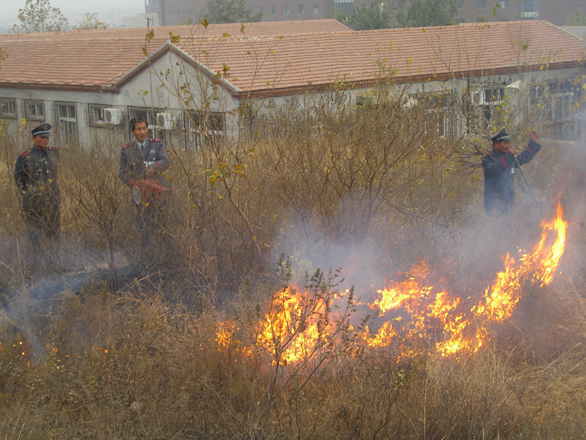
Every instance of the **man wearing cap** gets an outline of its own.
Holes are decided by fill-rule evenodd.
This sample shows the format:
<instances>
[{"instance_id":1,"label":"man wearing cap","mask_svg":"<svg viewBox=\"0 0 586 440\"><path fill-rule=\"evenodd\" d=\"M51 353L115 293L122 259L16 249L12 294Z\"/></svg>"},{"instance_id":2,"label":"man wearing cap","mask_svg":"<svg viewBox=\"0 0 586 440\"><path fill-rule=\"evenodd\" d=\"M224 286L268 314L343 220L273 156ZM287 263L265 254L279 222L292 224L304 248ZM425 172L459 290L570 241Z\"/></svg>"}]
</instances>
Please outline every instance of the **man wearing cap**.
<instances>
[{"instance_id":1,"label":"man wearing cap","mask_svg":"<svg viewBox=\"0 0 586 440\"><path fill-rule=\"evenodd\" d=\"M157 222L163 218L168 207L168 179L163 175L169 166L169 160L162 140L154 138L147 139L148 131L147 122L141 118L133 118L130 122L130 129L135 141L122 146L119 167L119 177L132 191L132 196L138 209L139 223L143 233L142 241L144 247ZM152 198L142 200L146 194L150 194Z\"/></svg>"},{"instance_id":2,"label":"man wearing cap","mask_svg":"<svg viewBox=\"0 0 586 440\"><path fill-rule=\"evenodd\" d=\"M59 149L48 145L51 127L47 122L35 128L31 131L33 138L33 147L20 154L15 162L14 176L18 190L22 194L23 208L31 242L35 245L39 244L38 239L43 236L52 238L57 236L60 223L60 191L57 180L59 157Z\"/></svg>"},{"instance_id":3,"label":"man wearing cap","mask_svg":"<svg viewBox=\"0 0 586 440\"><path fill-rule=\"evenodd\" d=\"M537 131L531 131L529 144L518 156L513 148L509 145L511 139L505 127L489 139L493 141L493 149L482 158L482 165L484 172L485 183L484 198L485 208L488 214L495 208L500 213L506 213L512 208L514 201L514 176L516 168L529 162L537 153L541 149L541 145L537 143L538 135Z\"/></svg>"}]
</instances>

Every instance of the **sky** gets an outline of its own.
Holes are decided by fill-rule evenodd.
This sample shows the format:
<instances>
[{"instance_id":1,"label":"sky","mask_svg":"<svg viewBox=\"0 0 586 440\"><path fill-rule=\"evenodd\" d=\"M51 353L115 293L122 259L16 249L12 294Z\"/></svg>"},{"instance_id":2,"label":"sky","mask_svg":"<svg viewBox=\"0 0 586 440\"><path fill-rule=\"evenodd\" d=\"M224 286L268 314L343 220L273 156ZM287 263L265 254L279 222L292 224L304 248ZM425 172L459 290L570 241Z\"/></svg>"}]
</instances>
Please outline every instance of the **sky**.
<instances>
[{"instance_id":1,"label":"sky","mask_svg":"<svg viewBox=\"0 0 586 440\"><path fill-rule=\"evenodd\" d=\"M97 12L99 20L114 23L119 21L121 23L122 17L134 16L145 12L145 0L51 0L50 2L53 7L59 8L68 20L70 24L75 24L75 19L79 20L85 12ZM0 27L5 28L16 22L19 9L23 9L27 0L0 0Z\"/></svg>"}]
</instances>

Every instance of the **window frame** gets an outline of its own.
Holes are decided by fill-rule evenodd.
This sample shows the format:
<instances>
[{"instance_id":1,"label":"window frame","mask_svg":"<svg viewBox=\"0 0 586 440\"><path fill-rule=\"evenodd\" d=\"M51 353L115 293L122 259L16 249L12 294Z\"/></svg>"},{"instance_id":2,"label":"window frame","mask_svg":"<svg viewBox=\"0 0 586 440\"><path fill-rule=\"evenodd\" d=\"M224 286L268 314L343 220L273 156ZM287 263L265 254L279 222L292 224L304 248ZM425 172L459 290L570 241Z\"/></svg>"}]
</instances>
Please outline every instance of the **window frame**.
<instances>
[{"instance_id":1,"label":"window frame","mask_svg":"<svg viewBox=\"0 0 586 440\"><path fill-rule=\"evenodd\" d=\"M0 118L5 119L17 119L18 116L17 103L15 98L0 98ZM13 112L4 112L3 109L4 104L8 104L9 106L11 103L14 110Z\"/></svg>"},{"instance_id":2,"label":"window frame","mask_svg":"<svg viewBox=\"0 0 586 440\"><path fill-rule=\"evenodd\" d=\"M106 108L111 108L113 107L105 104L88 104L87 110L88 112L88 126L93 127L103 127L107 125L104 114L103 110ZM98 120L95 120L94 115L94 111L98 111L100 115Z\"/></svg>"},{"instance_id":3,"label":"window frame","mask_svg":"<svg viewBox=\"0 0 586 440\"><path fill-rule=\"evenodd\" d=\"M25 118L26 120L35 121L45 122L46 120L45 102L42 100L26 100L23 102L24 108ZM40 117L38 114L32 115L30 110L32 106L40 106L43 114ZM37 113L36 111L35 109L35 113Z\"/></svg>"},{"instance_id":4,"label":"window frame","mask_svg":"<svg viewBox=\"0 0 586 440\"><path fill-rule=\"evenodd\" d=\"M79 122L77 110L77 105L75 102L57 101L53 103L54 107L54 117L56 130L61 141L69 141L78 139L79 133ZM59 111L59 107L73 107L74 118L69 117L69 115L62 117ZM75 123L73 131L63 129L65 124L70 124ZM65 110L68 114L69 109Z\"/></svg>"}]
</instances>

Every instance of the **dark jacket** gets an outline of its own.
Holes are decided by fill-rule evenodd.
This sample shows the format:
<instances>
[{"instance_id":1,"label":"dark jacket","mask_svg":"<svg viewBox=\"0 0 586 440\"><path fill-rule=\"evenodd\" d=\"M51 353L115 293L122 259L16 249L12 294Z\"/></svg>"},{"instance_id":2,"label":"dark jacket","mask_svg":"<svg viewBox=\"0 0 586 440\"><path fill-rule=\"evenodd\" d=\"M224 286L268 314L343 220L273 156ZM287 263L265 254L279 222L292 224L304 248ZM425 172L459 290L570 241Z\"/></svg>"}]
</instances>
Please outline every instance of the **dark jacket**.
<instances>
[{"instance_id":1,"label":"dark jacket","mask_svg":"<svg viewBox=\"0 0 586 440\"><path fill-rule=\"evenodd\" d=\"M484 196L484 202L487 213L496 207L498 211L504 213L511 209L514 203L515 190L514 189L514 178L515 168L518 167L514 157L510 152L503 154L493 149L490 153L486 154L482 159L482 165L484 172L485 185ZM525 150L516 156L519 165L523 165L533 159L533 158L541 148L540 144L530 141Z\"/></svg>"},{"instance_id":2,"label":"dark jacket","mask_svg":"<svg viewBox=\"0 0 586 440\"><path fill-rule=\"evenodd\" d=\"M58 175L59 153L58 148L52 147L48 147L44 150L40 150L33 146L31 149L27 150L20 154L15 163L14 176L18 189L23 196L23 208L26 213L39 212L48 209L53 209L58 207L60 203L60 192L57 179Z\"/></svg>"},{"instance_id":3,"label":"dark jacket","mask_svg":"<svg viewBox=\"0 0 586 440\"><path fill-rule=\"evenodd\" d=\"M132 180L141 180L145 178L145 169L147 165L151 165L155 171L156 178L162 186L168 187L168 180L160 175L169 167L169 160L164 147L163 142L159 139L152 138L146 140L144 150L142 155L136 140L123 146L120 157L119 174L120 179L128 186Z\"/></svg>"}]
</instances>

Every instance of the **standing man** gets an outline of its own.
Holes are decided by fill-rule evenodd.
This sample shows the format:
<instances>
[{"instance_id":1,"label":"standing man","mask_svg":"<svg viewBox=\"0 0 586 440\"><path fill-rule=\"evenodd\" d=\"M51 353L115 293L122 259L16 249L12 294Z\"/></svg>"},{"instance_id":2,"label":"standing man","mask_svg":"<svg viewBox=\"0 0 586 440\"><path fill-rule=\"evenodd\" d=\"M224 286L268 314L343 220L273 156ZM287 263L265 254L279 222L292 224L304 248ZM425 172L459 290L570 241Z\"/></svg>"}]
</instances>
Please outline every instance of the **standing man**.
<instances>
[{"instance_id":1,"label":"standing man","mask_svg":"<svg viewBox=\"0 0 586 440\"><path fill-rule=\"evenodd\" d=\"M41 237L50 238L55 238L58 234L60 223L60 191L57 180L59 159L59 149L48 145L52 126L46 122L31 130L33 138L33 147L20 154L15 163L14 176L18 190L22 195L23 209L31 243L38 248Z\"/></svg>"},{"instance_id":2,"label":"standing man","mask_svg":"<svg viewBox=\"0 0 586 440\"><path fill-rule=\"evenodd\" d=\"M510 143L511 138L508 134L505 127L489 139L493 141L493 150L482 158L482 165L484 172L485 183L484 198L485 208L488 214L495 208L500 213L507 213L512 207L514 203L514 178L515 168L521 165L528 163L537 153L541 149L541 145L536 142L539 138L537 131L531 131L529 145L517 156L515 150L511 148Z\"/></svg>"},{"instance_id":3,"label":"standing man","mask_svg":"<svg viewBox=\"0 0 586 440\"><path fill-rule=\"evenodd\" d=\"M120 158L119 177L132 190L132 198L137 206L139 217L139 224L142 230L142 244L146 245L161 211L168 209L168 181L163 175L170 164L162 140L153 138L147 140L148 130L147 122L142 118L133 118L130 122L130 131L134 138L134 141L123 146Z\"/></svg>"}]
</instances>

